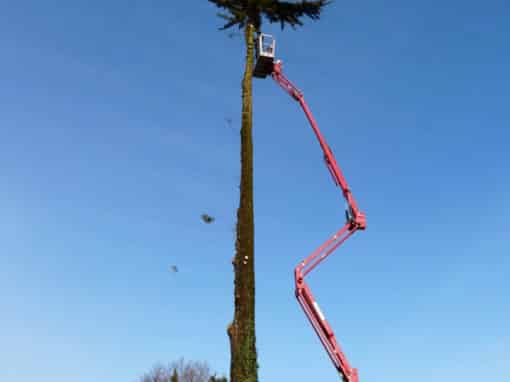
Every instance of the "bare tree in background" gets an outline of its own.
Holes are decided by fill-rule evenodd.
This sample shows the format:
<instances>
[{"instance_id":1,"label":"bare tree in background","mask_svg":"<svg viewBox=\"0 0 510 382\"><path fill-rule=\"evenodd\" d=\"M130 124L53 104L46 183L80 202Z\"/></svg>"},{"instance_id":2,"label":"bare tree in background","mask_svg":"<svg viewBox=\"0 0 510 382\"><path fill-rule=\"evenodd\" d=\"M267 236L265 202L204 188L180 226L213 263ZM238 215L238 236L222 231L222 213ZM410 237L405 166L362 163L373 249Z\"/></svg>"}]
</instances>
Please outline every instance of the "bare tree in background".
<instances>
[{"instance_id":1,"label":"bare tree in background","mask_svg":"<svg viewBox=\"0 0 510 382\"><path fill-rule=\"evenodd\" d=\"M181 358L180 360L170 363L166 366L160 363L153 366L151 370L140 377L139 382L173 382L172 376L176 373L178 382L199 382L222 381L226 381L226 377L219 378L212 374L209 366L207 362L193 361L186 361Z\"/></svg>"},{"instance_id":2,"label":"bare tree in background","mask_svg":"<svg viewBox=\"0 0 510 382\"><path fill-rule=\"evenodd\" d=\"M139 382L169 382L172 374L172 370L166 367L161 364L155 364L149 372L145 373L141 378L140 376Z\"/></svg>"},{"instance_id":3,"label":"bare tree in background","mask_svg":"<svg viewBox=\"0 0 510 382\"><path fill-rule=\"evenodd\" d=\"M199 362L197 361L185 362L182 358L178 361L173 363L172 368L177 370L177 373L179 377L179 382L208 382L211 375L210 368L206 362Z\"/></svg>"}]
</instances>

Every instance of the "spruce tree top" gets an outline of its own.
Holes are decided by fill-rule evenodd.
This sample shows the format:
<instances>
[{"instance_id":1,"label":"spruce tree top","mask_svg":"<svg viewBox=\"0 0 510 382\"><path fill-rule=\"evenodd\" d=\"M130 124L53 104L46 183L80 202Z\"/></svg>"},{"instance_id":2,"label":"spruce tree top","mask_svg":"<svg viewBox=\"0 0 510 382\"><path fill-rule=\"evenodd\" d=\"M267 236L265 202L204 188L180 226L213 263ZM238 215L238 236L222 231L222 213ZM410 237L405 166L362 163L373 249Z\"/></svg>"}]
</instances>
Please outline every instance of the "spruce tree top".
<instances>
[{"instance_id":1,"label":"spruce tree top","mask_svg":"<svg viewBox=\"0 0 510 382\"><path fill-rule=\"evenodd\" d=\"M282 30L287 23L293 28L304 25L301 20L305 15L315 21L320 18L320 13L323 7L331 2L332 0L303 1L295 2L272 0L208 0L227 13L218 13L218 16L226 20L225 25L219 29L223 30L237 25L241 29L247 24L251 24L255 26L256 31L260 31L263 17L271 23L280 22Z\"/></svg>"}]
</instances>

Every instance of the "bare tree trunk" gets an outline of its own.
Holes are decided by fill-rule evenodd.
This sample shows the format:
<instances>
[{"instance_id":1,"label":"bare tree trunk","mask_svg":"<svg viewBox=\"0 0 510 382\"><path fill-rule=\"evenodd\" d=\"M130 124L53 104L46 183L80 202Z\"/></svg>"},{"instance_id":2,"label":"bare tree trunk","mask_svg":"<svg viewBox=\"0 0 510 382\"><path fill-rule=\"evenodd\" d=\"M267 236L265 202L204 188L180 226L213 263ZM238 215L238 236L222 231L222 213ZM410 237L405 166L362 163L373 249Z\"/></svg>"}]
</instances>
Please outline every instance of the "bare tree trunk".
<instances>
[{"instance_id":1,"label":"bare tree trunk","mask_svg":"<svg viewBox=\"0 0 510 382\"><path fill-rule=\"evenodd\" d=\"M245 29L246 51L246 60L245 71L242 83L242 116L241 139L241 164L240 203L237 213L236 246L236 252L233 262L235 277L234 298L235 306L233 322L229 325L227 331L229 336L231 352L230 382L258 382L257 368L258 370L255 334L255 292L254 257L254 225L253 202L253 160L252 137L252 79L254 48L254 25L248 24Z\"/></svg>"}]
</instances>

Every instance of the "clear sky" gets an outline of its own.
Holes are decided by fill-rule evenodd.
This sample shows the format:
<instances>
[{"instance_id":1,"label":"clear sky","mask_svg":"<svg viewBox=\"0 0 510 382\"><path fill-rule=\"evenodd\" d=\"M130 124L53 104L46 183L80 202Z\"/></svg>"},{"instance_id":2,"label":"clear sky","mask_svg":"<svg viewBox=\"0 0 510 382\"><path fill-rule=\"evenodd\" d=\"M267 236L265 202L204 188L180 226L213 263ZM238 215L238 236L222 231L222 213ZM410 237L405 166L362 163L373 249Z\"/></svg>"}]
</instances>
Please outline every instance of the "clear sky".
<instances>
[{"instance_id":1,"label":"clear sky","mask_svg":"<svg viewBox=\"0 0 510 382\"><path fill-rule=\"evenodd\" d=\"M216 9L205 1L0 1L0 381L63 382L132 381L155 362L181 358L207 360L220 373L228 371L229 351L226 327L233 315L233 230L238 201L240 89L244 53L241 38L217 31ZM393 1L334 2L319 23L306 22L305 29L280 31L276 25L264 29L277 35L277 54L283 60L286 74L302 89L367 218L368 230L355 236L309 278L311 286L352 365L358 367L362 382L508 381L510 353L510 227L509 126L510 8L507 0L471 1ZM343 200L323 164L320 151L298 105L269 79L254 81L254 114L257 302L257 339L261 381L338 381L334 369L293 296L293 267L343 224ZM199 218L205 211L218 219L207 226ZM176 263L179 273L168 271Z\"/></svg>"}]
</instances>

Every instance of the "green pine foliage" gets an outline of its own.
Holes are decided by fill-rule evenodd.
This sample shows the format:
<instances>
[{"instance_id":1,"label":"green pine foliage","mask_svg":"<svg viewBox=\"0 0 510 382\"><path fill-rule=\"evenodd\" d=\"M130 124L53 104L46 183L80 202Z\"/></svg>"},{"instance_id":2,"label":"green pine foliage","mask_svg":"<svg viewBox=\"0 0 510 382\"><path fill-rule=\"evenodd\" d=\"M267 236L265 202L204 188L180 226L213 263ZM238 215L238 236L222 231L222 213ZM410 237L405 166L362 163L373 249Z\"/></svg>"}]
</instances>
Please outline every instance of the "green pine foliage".
<instances>
[{"instance_id":1,"label":"green pine foliage","mask_svg":"<svg viewBox=\"0 0 510 382\"><path fill-rule=\"evenodd\" d=\"M306 16L314 20L319 20L322 8L331 2L331 0L303 1L295 2L271 0L208 0L224 11L217 15L226 21L225 25L220 29L227 29L234 26L238 26L241 30L249 23L253 24L257 31L260 30L263 18L272 23L280 23L282 30L286 24L294 28L303 24L301 19Z\"/></svg>"}]
</instances>

